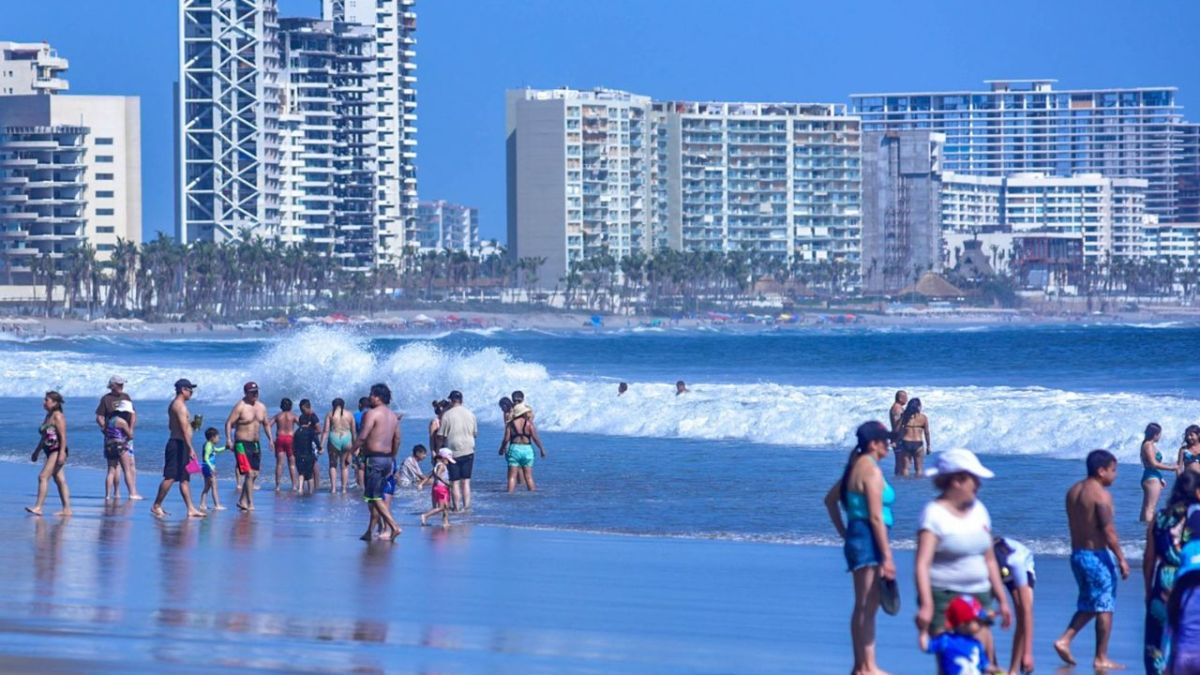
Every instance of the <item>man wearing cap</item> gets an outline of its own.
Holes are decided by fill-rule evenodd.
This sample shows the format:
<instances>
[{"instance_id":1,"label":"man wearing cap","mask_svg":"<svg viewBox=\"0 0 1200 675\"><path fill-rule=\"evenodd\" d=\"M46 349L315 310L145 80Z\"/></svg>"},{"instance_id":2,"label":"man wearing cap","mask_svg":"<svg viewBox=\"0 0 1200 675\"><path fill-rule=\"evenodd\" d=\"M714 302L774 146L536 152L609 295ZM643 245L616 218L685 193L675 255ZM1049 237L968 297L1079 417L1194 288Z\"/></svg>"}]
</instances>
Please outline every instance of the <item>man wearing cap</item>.
<instances>
[{"instance_id":1,"label":"man wearing cap","mask_svg":"<svg viewBox=\"0 0 1200 675\"><path fill-rule=\"evenodd\" d=\"M207 514L196 509L191 499L188 464L198 459L192 444L192 435L194 427L187 405L197 385L186 378L175 382L175 397L169 407L169 438L166 445L164 457L163 480L160 484L152 510L152 514L158 517L169 515L163 510L162 505L172 485L177 482L189 517L201 518Z\"/></svg>"},{"instance_id":2,"label":"man wearing cap","mask_svg":"<svg viewBox=\"0 0 1200 675\"><path fill-rule=\"evenodd\" d=\"M1115 480L1117 472L1117 458L1105 450L1094 450L1086 457L1087 477L1073 485L1067 492L1066 506L1072 549L1070 562L1079 590L1077 609L1064 633L1052 646L1065 663L1076 664L1070 649L1071 640L1094 618L1096 622L1095 656L1093 666L1097 670L1110 670L1124 667L1108 660L1107 651L1115 606L1118 570L1122 579L1128 579L1129 567L1122 551L1116 530L1112 497L1108 490Z\"/></svg>"},{"instance_id":3,"label":"man wearing cap","mask_svg":"<svg viewBox=\"0 0 1200 675\"><path fill-rule=\"evenodd\" d=\"M441 415L440 433L445 439L445 446L451 450L455 463L450 464L449 471L453 495L454 509L462 511L469 510L471 505L470 485L477 433L477 421L475 415L463 405L463 394L456 390L450 392L447 398L452 406Z\"/></svg>"},{"instance_id":4,"label":"man wearing cap","mask_svg":"<svg viewBox=\"0 0 1200 675\"><path fill-rule=\"evenodd\" d=\"M117 404L122 401L127 401L132 409L132 401L130 396L124 392L125 378L118 375L112 375L108 382L109 392L102 396L95 413L97 423L103 438L108 421L117 411ZM118 466L123 475L130 500L139 500L143 497L138 493L136 479L136 465L131 443L136 429L137 415L135 410L131 410L130 429L128 450L120 455Z\"/></svg>"},{"instance_id":5,"label":"man wearing cap","mask_svg":"<svg viewBox=\"0 0 1200 675\"><path fill-rule=\"evenodd\" d=\"M237 506L246 511L253 510L253 493L261 464L261 447L259 442L260 434L265 434L268 448L273 446L270 428L267 422L267 409L259 400L259 388L256 382L250 381L243 386L244 396L234 406L225 423L226 448L234 451L238 471L243 474L242 487Z\"/></svg>"}]
</instances>

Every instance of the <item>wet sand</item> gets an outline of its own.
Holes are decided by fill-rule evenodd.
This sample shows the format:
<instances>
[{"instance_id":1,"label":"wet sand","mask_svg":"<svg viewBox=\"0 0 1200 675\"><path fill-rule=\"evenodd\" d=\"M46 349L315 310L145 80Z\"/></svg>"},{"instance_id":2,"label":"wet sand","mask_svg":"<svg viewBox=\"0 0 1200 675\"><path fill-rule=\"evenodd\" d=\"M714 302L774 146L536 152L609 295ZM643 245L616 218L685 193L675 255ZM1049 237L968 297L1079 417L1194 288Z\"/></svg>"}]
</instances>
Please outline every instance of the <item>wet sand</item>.
<instances>
[{"instance_id":1,"label":"wet sand","mask_svg":"<svg viewBox=\"0 0 1200 675\"><path fill-rule=\"evenodd\" d=\"M0 463L0 562L7 574L0 602L0 668L6 672L268 670L327 672L586 672L833 673L849 671L850 581L838 548L610 535L479 526L458 518L449 530L418 527L413 508L395 509L404 532L397 542L358 542L366 512L359 499L258 492L255 513L218 512L203 520L186 520L177 493L165 503L172 516L158 521L149 515L148 501L104 506L99 471L71 469L75 515L68 519L25 515L35 484L35 466ZM1075 590L1066 559L1042 556L1038 561L1036 657L1042 673L1059 666L1049 646L1073 611ZM895 673L931 672L932 660L915 649L910 552L899 552L905 604L899 617L880 616L880 662ZM1141 583L1134 580L1121 586L1111 657L1140 671ZM141 488L151 495L155 460L145 456ZM1090 664L1091 632L1076 640L1076 656ZM1010 633L999 640L1005 666ZM46 512L58 507L52 487ZM232 480L222 492L232 506Z\"/></svg>"}]
</instances>

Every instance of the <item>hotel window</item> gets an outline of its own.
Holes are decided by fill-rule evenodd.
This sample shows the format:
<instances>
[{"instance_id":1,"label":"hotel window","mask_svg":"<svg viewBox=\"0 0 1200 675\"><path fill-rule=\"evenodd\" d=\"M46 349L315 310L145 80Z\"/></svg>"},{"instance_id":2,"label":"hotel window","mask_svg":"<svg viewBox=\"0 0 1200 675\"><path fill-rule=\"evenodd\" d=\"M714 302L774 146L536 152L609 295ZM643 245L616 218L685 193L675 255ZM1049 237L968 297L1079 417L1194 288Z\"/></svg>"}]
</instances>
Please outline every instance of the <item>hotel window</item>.
<instances>
[{"instance_id":1,"label":"hotel window","mask_svg":"<svg viewBox=\"0 0 1200 675\"><path fill-rule=\"evenodd\" d=\"M112 191L96 191L96 198L114 198L114 192Z\"/></svg>"},{"instance_id":2,"label":"hotel window","mask_svg":"<svg viewBox=\"0 0 1200 675\"><path fill-rule=\"evenodd\" d=\"M114 138L97 137L95 140L95 145L109 146L113 145Z\"/></svg>"},{"instance_id":3,"label":"hotel window","mask_svg":"<svg viewBox=\"0 0 1200 675\"><path fill-rule=\"evenodd\" d=\"M96 180L113 180L115 175L111 173L96 173Z\"/></svg>"},{"instance_id":4,"label":"hotel window","mask_svg":"<svg viewBox=\"0 0 1200 675\"><path fill-rule=\"evenodd\" d=\"M115 214L114 209L108 208L99 208L95 211L97 216L111 216Z\"/></svg>"},{"instance_id":5,"label":"hotel window","mask_svg":"<svg viewBox=\"0 0 1200 675\"><path fill-rule=\"evenodd\" d=\"M114 233L114 226L98 226L96 229L98 234L110 234Z\"/></svg>"},{"instance_id":6,"label":"hotel window","mask_svg":"<svg viewBox=\"0 0 1200 675\"><path fill-rule=\"evenodd\" d=\"M114 158L110 155L96 155L96 163L113 163Z\"/></svg>"}]
</instances>

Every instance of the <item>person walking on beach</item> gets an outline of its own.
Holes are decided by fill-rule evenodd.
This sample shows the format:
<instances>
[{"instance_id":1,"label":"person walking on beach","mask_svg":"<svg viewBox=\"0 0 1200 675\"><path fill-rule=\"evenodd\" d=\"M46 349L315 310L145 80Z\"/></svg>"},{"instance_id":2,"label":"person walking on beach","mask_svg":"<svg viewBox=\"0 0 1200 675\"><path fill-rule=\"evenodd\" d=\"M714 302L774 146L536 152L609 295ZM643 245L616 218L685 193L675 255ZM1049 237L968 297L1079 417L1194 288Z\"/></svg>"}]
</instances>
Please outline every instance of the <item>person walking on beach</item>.
<instances>
[{"instance_id":1,"label":"person walking on beach","mask_svg":"<svg viewBox=\"0 0 1200 675\"><path fill-rule=\"evenodd\" d=\"M357 410L353 415L356 427L356 433L355 441L357 441L357 435L360 434L363 427L363 416L370 406L370 401L369 397L361 397L358 402ZM350 462L354 467L356 479L356 487L361 490L364 484L364 467L363 458L360 454L352 452Z\"/></svg>"},{"instance_id":2,"label":"person walking on beach","mask_svg":"<svg viewBox=\"0 0 1200 675\"><path fill-rule=\"evenodd\" d=\"M192 502L190 488L190 474L187 469L188 464L197 459L192 443L192 435L196 425L191 418L187 403L192 397L197 385L186 378L175 381L175 397L168 408L169 436L164 452L163 479L158 489L151 513L157 517L162 517L169 514L163 510L162 505L173 484L179 483L179 491L189 517L205 517L205 513L197 509Z\"/></svg>"},{"instance_id":3,"label":"person walking on beach","mask_svg":"<svg viewBox=\"0 0 1200 675\"><path fill-rule=\"evenodd\" d=\"M950 601L961 595L974 596L985 608L997 603L1003 629L1010 627L1011 615L993 548L990 513L978 498L981 481L995 476L969 449L957 448L939 454L934 466L926 472L933 480L938 496L927 504L921 515L915 561L915 571L919 608L916 619L920 639L941 633L945 627L934 618L943 616ZM983 628L978 637L986 648L989 661L996 663L994 645L990 630Z\"/></svg>"},{"instance_id":4,"label":"person walking on beach","mask_svg":"<svg viewBox=\"0 0 1200 675\"><path fill-rule=\"evenodd\" d=\"M39 428L40 440L31 457L31 462L36 462L40 456L44 455L43 466L38 476L37 494L34 505L25 509L30 513L40 517L48 493L49 481L53 479L59 494L62 510L55 515L66 516L71 515L70 496L65 474L65 465L68 454L67 431L63 398L58 391L47 391L42 404L46 414Z\"/></svg>"},{"instance_id":5,"label":"person walking on beach","mask_svg":"<svg viewBox=\"0 0 1200 675\"><path fill-rule=\"evenodd\" d=\"M206 504L207 496L211 495L213 510L225 510L225 507L220 504L217 474L215 463L216 454L225 449L218 444L219 438L219 432L216 428L210 427L205 430L205 442L202 449L201 462L202 473L204 480L204 487L199 502L199 509L207 510Z\"/></svg>"},{"instance_id":6,"label":"person walking on beach","mask_svg":"<svg viewBox=\"0 0 1200 675\"><path fill-rule=\"evenodd\" d=\"M1200 425L1192 424L1185 429L1183 442L1179 450L1177 460L1177 471L1190 470L1200 472Z\"/></svg>"},{"instance_id":7,"label":"person walking on beach","mask_svg":"<svg viewBox=\"0 0 1200 675\"><path fill-rule=\"evenodd\" d=\"M1016 623L1013 638L1009 674L1032 673L1034 669L1033 641L1033 608L1036 574L1033 554L1026 546L1010 538L993 537L993 550L1000 570L1002 582L1011 596Z\"/></svg>"},{"instance_id":8,"label":"person walking on beach","mask_svg":"<svg viewBox=\"0 0 1200 675\"><path fill-rule=\"evenodd\" d=\"M1163 463L1162 452L1158 449L1157 444L1161 437L1162 429L1158 423L1150 423L1146 428L1140 450L1141 461L1144 468L1142 476L1141 485L1143 492L1143 502L1139 517L1139 522L1150 522L1153 518L1158 506L1158 501L1162 490L1166 485L1166 479L1163 471L1175 471L1177 466Z\"/></svg>"},{"instance_id":9,"label":"person walking on beach","mask_svg":"<svg viewBox=\"0 0 1200 675\"><path fill-rule=\"evenodd\" d=\"M442 515L442 522L443 528L449 527L450 495L450 481L448 467L454 465L455 461L450 449L442 448L435 456L428 480L432 482L432 495L433 507L420 516L421 525L426 526L428 518L439 513Z\"/></svg>"},{"instance_id":10,"label":"person walking on beach","mask_svg":"<svg viewBox=\"0 0 1200 675\"><path fill-rule=\"evenodd\" d=\"M128 452L132 438L132 418L135 413L131 400L118 400L112 414L108 418L105 426L104 443L104 455L107 466L105 488L105 500L114 499L119 499L120 465L120 457Z\"/></svg>"},{"instance_id":11,"label":"person walking on beach","mask_svg":"<svg viewBox=\"0 0 1200 675\"><path fill-rule=\"evenodd\" d=\"M1108 490L1115 480L1117 473L1117 458L1105 450L1094 450L1086 457L1087 477L1073 485L1067 492L1066 507L1072 550L1070 562L1079 590L1077 609L1064 633L1052 646L1065 663L1075 665L1075 660L1070 651L1071 640L1094 618L1096 623L1096 640L1093 667L1097 670L1119 669L1124 667L1109 660L1107 650L1115 605L1118 571L1122 579L1128 578L1129 566L1122 551L1116 530L1112 497Z\"/></svg>"},{"instance_id":12,"label":"person walking on beach","mask_svg":"<svg viewBox=\"0 0 1200 675\"><path fill-rule=\"evenodd\" d=\"M447 397L451 407L441 415L440 434L445 440L445 447L451 451L455 462L450 464L449 471L452 488L454 509L460 511L469 511L471 504L471 490L470 486L477 433L477 421L475 416L463 403L463 394L455 389Z\"/></svg>"},{"instance_id":13,"label":"person walking on beach","mask_svg":"<svg viewBox=\"0 0 1200 675\"><path fill-rule=\"evenodd\" d=\"M253 495L261 464L261 447L259 441L260 435L265 435L268 447L272 446L271 429L267 422L267 409L259 400L259 386L254 382L248 382L243 386L244 396L234 406L225 423L226 448L234 451L238 469L244 475L237 506L244 511L254 510Z\"/></svg>"},{"instance_id":14,"label":"person walking on beach","mask_svg":"<svg viewBox=\"0 0 1200 675\"><path fill-rule=\"evenodd\" d=\"M281 491L281 477L284 464L288 466L290 486L293 491L298 491L300 485L297 480L297 469L295 455L295 428L298 418L296 414L292 412L293 402L290 398L282 398L280 405L280 412L270 419L268 426L272 426L276 429L274 444L275 466L275 491Z\"/></svg>"},{"instance_id":15,"label":"person walking on beach","mask_svg":"<svg viewBox=\"0 0 1200 675\"><path fill-rule=\"evenodd\" d=\"M1145 672L1160 675L1166 672L1170 661L1172 639L1167 625L1169 604L1183 560L1183 550L1189 543L1200 540L1200 530L1189 525L1189 515L1196 512L1195 504L1200 503L1200 472L1186 471L1178 477L1163 509L1157 512L1147 531L1143 561L1143 573L1146 603L1145 610L1144 649L1143 655Z\"/></svg>"},{"instance_id":16,"label":"person walking on beach","mask_svg":"<svg viewBox=\"0 0 1200 675\"><path fill-rule=\"evenodd\" d=\"M107 427L108 421L116 410L117 403L123 400L133 403L131 397L123 390L127 380L121 376L113 374L108 381L108 392L100 398L95 414L97 424L104 436ZM126 452L122 453L118 460L119 471L123 474L128 494L130 500L139 500L143 498L138 492L136 478L136 463L131 443L128 443ZM137 418L136 411L131 415L129 436L132 440L136 428ZM118 496L114 490L113 497Z\"/></svg>"},{"instance_id":17,"label":"person walking on beach","mask_svg":"<svg viewBox=\"0 0 1200 675\"><path fill-rule=\"evenodd\" d=\"M436 456L437 451L443 447L445 443L445 439L441 432L441 418L445 411L449 409L450 405L448 401L444 400L432 401L433 417L428 426L429 446L430 450ZM511 411L511 401L509 401L509 411ZM509 400L505 398L501 400Z\"/></svg>"},{"instance_id":18,"label":"person walking on beach","mask_svg":"<svg viewBox=\"0 0 1200 675\"><path fill-rule=\"evenodd\" d=\"M920 398L912 398L908 402L903 413L898 421L899 445L897 449L897 475L906 476L909 465L914 467L913 476L921 476L924 472L924 458L931 450L929 423L927 416L922 412L923 408Z\"/></svg>"},{"instance_id":19,"label":"person walking on beach","mask_svg":"<svg viewBox=\"0 0 1200 675\"><path fill-rule=\"evenodd\" d=\"M386 384L378 383L371 387L369 399L370 408L364 413L360 436L354 441L354 452L365 459L364 497L369 511L368 527L360 539L370 541L378 523L382 522L388 529L393 542L402 532L385 507L383 499L385 484L392 471L396 454L401 441L399 419L388 407L392 395Z\"/></svg>"},{"instance_id":20,"label":"person walking on beach","mask_svg":"<svg viewBox=\"0 0 1200 675\"><path fill-rule=\"evenodd\" d=\"M313 494L318 491L320 474L318 458L321 451L321 419L314 413L310 399L303 399L300 403L301 414L298 419L298 425L294 439L294 457L299 480L295 485L295 492L302 492L309 488Z\"/></svg>"},{"instance_id":21,"label":"person walking on beach","mask_svg":"<svg viewBox=\"0 0 1200 675\"><path fill-rule=\"evenodd\" d=\"M876 617L881 601L882 584L895 585L896 571L889 540L889 533L893 522L892 505L895 500L895 492L885 479L879 463L888 453L891 434L881 422L872 421L861 424L856 431L857 444L851 453L841 478L830 489L825 498L825 504L831 521L844 543L843 550L848 570L852 573L855 598L850 624L854 658L852 673L865 675L879 672L875 651ZM846 512L847 522L843 523L842 509Z\"/></svg>"},{"instance_id":22,"label":"person walking on beach","mask_svg":"<svg viewBox=\"0 0 1200 675\"><path fill-rule=\"evenodd\" d=\"M331 493L337 493L340 479L340 493L345 494L347 489L351 447L358 429L354 416L345 410L345 401L341 398L335 398L332 402L330 411L326 416L323 423L321 445L327 449L329 460L329 474Z\"/></svg>"},{"instance_id":23,"label":"person walking on beach","mask_svg":"<svg viewBox=\"0 0 1200 675\"><path fill-rule=\"evenodd\" d=\"M536 491L532 470L534 462L533 444L536 444L541 457L547 456L532 418L532 410L523 402L512 407L511 416L506 424L504 436L500 447L499 454L506 457L508 467L507 490L510 493L514 492L518 477L522 477L529 491Z\"/></svg>"}]
</instances>

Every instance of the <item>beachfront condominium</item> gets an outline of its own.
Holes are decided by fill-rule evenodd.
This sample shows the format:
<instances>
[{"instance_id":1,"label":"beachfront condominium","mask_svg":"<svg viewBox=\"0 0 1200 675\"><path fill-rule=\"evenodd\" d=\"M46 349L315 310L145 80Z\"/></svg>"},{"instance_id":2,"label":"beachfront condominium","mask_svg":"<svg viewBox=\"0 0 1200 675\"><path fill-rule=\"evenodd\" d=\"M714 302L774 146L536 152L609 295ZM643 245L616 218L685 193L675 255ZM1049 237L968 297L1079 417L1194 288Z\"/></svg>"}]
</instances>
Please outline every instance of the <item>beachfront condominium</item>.
<instances>
[{"instance_id":1,"label":"beachfront condominium","mask_svg":"<svg viewBox=\"0 0 1200 675\"><path fill-rule=\"evenodd\" d=\"M22 43L7 41L0 41L0 96L43 94L53 94L68 90L68 81L60 75L68 69L68 60L62 57L47 43Z\"/></svg>"},{"instance_id":2,"label":"beachfront condominium","mask_svg":"<svg viewBox=\"0 0 1200 675\"><path fill-rule=\"evenodd\" d=\"M855 280L859 261L861 176L858 121L837 104L652 101L649 97L616 90L528 89L508 92L508 220L510 252L516 257L546 257L539 281L553 287L574 264L602 252L621 258L666 247L686 251L745 252L773 257L783 264L813 265L841 263L854 268L847 276Z\"/></svg>"},{"instance_id":3,"label":"beachfront condominium","mask_svg":"<svg viewBox=\"0 0 1200 675\"><path fill-rule=\"evenodd\" d=\"M1178 221L1191 223L1200 222L1200 123L1183 123L1177 126L1182 144L1176 174L1178 189Z\"/></svg>"},{"instance_id":4,"label":"beachfront condominium","mask_svg":"<svg viewBox=\"0 0 1200 675\"><path fill-rule=\"evenodd\" d=\"M464 252L475 256L480 250L478 209L441 200L419 202L417 217L417 239L420 253L445 251Z\"/></svg>"},{"instance_id":5,"label":"beachfront condominium","mask_svg":"<svg viewBox=\"0 0 1200 675\"><path fill-rule=\"evenodd\" d=\"M661 195L654 222L671 248L693 251L750 252L801 266L835 262L858 265L860 249L861 205L861 168L859 123L839 104L655 101L652 106L656 128L655 169L662 178L654 187Z\"/></svg>"},{"instance_id":6,"label":"beachfront condominium","mask_svg":"<svg viewBox=\"0 0 1200 675\"><path fill-rule=\"evenodd\" d=\"M374 98L375 133L377 137L376 180L376 211L381 250L399 250L406 246L411 248L415 232L418 201L416 165L417 137L416 13L414 0L323 0L322 18L375 27Z\"/></svg>"},{"instance_id":7,"label":"beachfront condominium","mask_svg":"<svg viewBox=\"0 0 1200 675\"><path fill-rule=\"evenodd\" d=\"M180 0L180 82L177 92L178 237L182 241L221 241L247 234L309 245L332 254L345 269L365 269L396 258L404 251L406 222L415 223L415 153L409 116L415 120L415 90L405 78L413 78L411 34L415 26L411 0L350 1L326 3L324 19L279 19L276 0Z\"/></svg>"},{"instance_id":8,"label":"beachfront condominium","mask_svg":"<svg viewBox=\"0 0 1200 675\"><path fill-rule=\"evenodd\" d=\"M605 252L618 259L650 249L650 225L651 99L622 91L601 89L583 91L563 88L552 90L512 90L507 93L506 110L508 240L510 256L545 260L537 273L540 285L554 287L573 265Z\"/></svg>"},{"instance_id":9,"label":"beachfront condominium","mask_svg":"<svg viewBox=\"0 0 1200 675\"><path fill-rule=\"evenodd\" d=\"M108 260L120 242L141 243L141 183L140 104L138 97L58 95L67 85L58 75L68 64L44 44L37 53L52 55L50 64L38 68L51 68L61 86L35 87L24 95L0 95L0 284L32 284L35 261L51 264L61 272L63 259L73 250L85 244L95 251L97 261Z\"/></svg>"},{"instance_id":10,"label":"beachfront condominium","mask_svg":"<svg viewBox=\"0 0 1200 675\"><path fill-rule=\"evenodd\" d=\"M1181 112L1174 87L1056 90L1053 80L989 81L987 91L967 91L861 94L851 96L853 112L861 117L864 131L924 129L947 135L943 162L945 170L963 174L994 176L1033 172L1062 177L1095 172L1114 179L1136 178L1147 181L1146 209L1166 221L1180 218L1178 163L1182 147Z\"/></svg>"}]
</instances>

